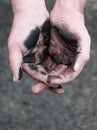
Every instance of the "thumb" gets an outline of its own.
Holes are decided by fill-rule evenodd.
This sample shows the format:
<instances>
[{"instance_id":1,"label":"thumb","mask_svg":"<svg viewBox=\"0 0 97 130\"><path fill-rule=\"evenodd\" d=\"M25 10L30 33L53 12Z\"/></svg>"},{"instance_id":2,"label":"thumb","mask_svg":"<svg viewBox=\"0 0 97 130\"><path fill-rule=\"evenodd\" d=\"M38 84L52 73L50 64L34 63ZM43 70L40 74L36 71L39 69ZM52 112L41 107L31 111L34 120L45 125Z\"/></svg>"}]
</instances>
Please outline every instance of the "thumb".
<instances>
[{"instance_id":1,"label":"thumb","mask_svg":"<svg viewBox=\"0 0 97 130\"><path fill-rule=\"evenodd\" d=\"M64 89L60 86L62 85L57 85L57 87L55 88L47 86L47 85L40 82L39 82L32 87L32 92L36 94L37 94L46 89L47 88L51 91L57 94L63 94L64 93Z\"/></svg>"},{"instance_id":2,"label":"thumb","mask_svg":"<svg viewBox=\"0 0 97 130\"><path fill-rule=\"evenodd\" d=\"M90 35L86 36L85 35L85 39L83 35L83 39L82 39L78 48L78 52L79 52L77 56L77 57L74 67L74 71L76 71L76 72L81 69L82 71L82 69L85 65L89 59L90 55L90 46L91 40L89 36Z\"/></svg>"},{"instance_id":3,"label":"thumb","mask_svg":"<svg viewBox=\"0 0 97 130\"><path fill-rule=\"evenodd\" d=\"M37 94L46 89L47 88L49 87L47 85L40 82L39 82L32 87L32 92L36 94Z\"/></svg>"},{"instance_id":4,"label":"thumb","mask_svg":"<svg viewBox=\"0 0 97 130\"><path fill-rule=\"evenodd\" d=\"M23 72L21 67L22 61L22 56L21 49L17 46L9 46L11 45L8 46L9 52L9 59L10 65L13 75L13 81L16 82L20 82L18 81L22 78Z\"/></svg>"}]
</instances>

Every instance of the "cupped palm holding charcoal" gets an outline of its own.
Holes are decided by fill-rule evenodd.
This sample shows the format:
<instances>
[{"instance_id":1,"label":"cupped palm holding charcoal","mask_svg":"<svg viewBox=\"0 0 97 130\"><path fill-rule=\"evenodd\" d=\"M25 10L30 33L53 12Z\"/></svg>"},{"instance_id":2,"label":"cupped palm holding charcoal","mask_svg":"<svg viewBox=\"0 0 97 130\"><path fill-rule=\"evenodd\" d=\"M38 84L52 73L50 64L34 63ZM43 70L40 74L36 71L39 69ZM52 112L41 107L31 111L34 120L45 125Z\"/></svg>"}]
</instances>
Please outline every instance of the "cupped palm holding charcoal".
<instances>
[{"instance_id":1,"label":"cupped palm holding charcoal","mask_svg":"<svg viewBox=\"0 0 97 130\"><path fill-rule=\"evenodd\" d=\"M11 67L14 77L14 81L17 82L21 79L22 75L22 68L31 78L35 79L40 82L33 86L32 90L35 94L41 91L46 88L49 88L50 90L59 94L64 92L65 91L61 88L60 84L66 83L74 79L81 71L89 58L90 52L90 37L87 30L85 26L84 15L84 9L87 0L79 1L81 0L56 0L55 6L50 14L50 22L49 19L49 14L46 8L44 0L40 0L40 3L38 0L34 1L31 0L23 2L20 2L20 0L14 1L16 0L12 0L12 2L14 13L14 19L12 29L10 35L8 44L9 52L10 63Z\"/></svg>"},{"instance_id":2,"label":"cupped palm holding charcoal","mask_svg":"<svg viewBox=\"0 0 97 130\"><path fill-rule=\"evenodd\" d=\"M36 27L36 29L32 31L31 32L27 38L24 43L25 46L28 50L25 56L23 56L23 68L26 73L31 76L32 76L32 78L36 79L36 74L39 78L39 81L45 74L46 78L47 76L49 81L50 77L49 73L55 68L56 64L56 62L52 60L50 56L49 55L49 51L50 35L50 22L49 17L40 28L38 27ZM59 85L57 85L58 92L56 93L58 93L61 91L59 90L63 88ZM57 75L53 77L57 78L56 77L60 78L59 77L58 75ZM62 90L61 90L62 93L64 91ZM53 86L55 87L54 84ZM51 90L51 87L50 88Z\"/></svg>"},{"instance_id":3,"label":"cupped palm holding charcoal","mask_svg":"<svg viewBox=\"0 0 97 130\"><path fill-rule=\"evenodd\" d=\"M38 40L38 41L33 49L33 38L31 34L29 36L25 42L25 44L29 45L29 41L31 45L32 43L32 47L31 47L29 52L28 55L23 58L24 62L23 67L25 72L33 78L34 78L34 73L38 75L39 76L40 74L41 81L46 79L46 84L50 85L48 84L53 80L60 79L62 78L58 75L60 74L64 74L65 72L68 68L72 69L74 64L76 60L76 57L78 53L77 51L78 45L78 40L75 35L68 31L67 29L61 28L58 26L53 25L53 23L50 24L50 22L48 19L43 25L41 32L42 33L43 33L42 41ZM61 89L60 93L62 93L64 92L61 86L59 84L59 86L54 84L49 87L52 91L56 92L55 88L60 89ZM35 33L34 35L36 35ZM32 42L31 40L32 38ZM35 39L34 41L36 41ZM57 71L57 75L56 73Z\"/></svg>"}]
</instances>

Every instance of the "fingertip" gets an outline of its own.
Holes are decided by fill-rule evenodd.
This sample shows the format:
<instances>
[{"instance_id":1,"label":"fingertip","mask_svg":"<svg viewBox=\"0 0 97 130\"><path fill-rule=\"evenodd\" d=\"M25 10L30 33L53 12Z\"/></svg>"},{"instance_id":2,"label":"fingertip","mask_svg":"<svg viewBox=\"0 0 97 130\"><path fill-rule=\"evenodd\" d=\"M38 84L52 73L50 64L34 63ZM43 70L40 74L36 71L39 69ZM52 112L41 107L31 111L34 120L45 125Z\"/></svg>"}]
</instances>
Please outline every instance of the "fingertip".
<instances>
[{"instance_id":1,"label":"fingertip","mask_svg":"<svg viewBox=\"0 0 97 130\"><path fill-rule=\"evenodd\" d=\"M34 94L38 94L39 93L47 88L47 85L46 85L42 83L38 83L36 84L32 87L32 91Z\"/></svg>"},{"instance_id":2,"label":"fingertip","mask_svg":"<svg viewBox=\"0 0 97 130\"><path fill-rule=\"evenodd\" d=\"M15 76L13 74L13 82L16 82L17 81Z\"/></svg>"},{"instance_id":3,"label":"fingertip","mask_svg":"<svg viewBox=\"0 0 97 130\"><path fill-rule=\"evenodd\" d=\"M31 91L32 89L32 93L37 94L41 91L39 91L37 90L32 87Z\"/></svg>"},{"instance_id":4,"label":"fingertip","mask_svg":"<svg viewBox=\"0 0 97 130\"><path fill-rule=\"evenodd\" d=\"M13 82L15 83L19 83L21 81L19 80L16 78L14 77L16 76L13 76Z\"/></svg>"},{"instance_id":5,"label":"fingertip","mask_svg":"<svg viewBox=\"0 0 97 130\"><path fill-rule=\"evenodd\" d=\"M65 91L64 90L62 86L60 84L57 88L49 87L49 91L50 90L56 94L61 95L62 93L63 95Z\"/></svg>"},{"instance_id":6,"label":"fingertip","mask_svg":"<svg viewBox=\"0 0 97 130\"><path fill-rule=\"evenodd\" d=\"M76 72L78 71L80 67L79 64L76 63L73 68L73 71Z\"/></svg>"},{"instance_id":7,"label":"fingertip","mask_svg":"<svg viewBox=\"0 0 97 130\"><path fill-rule=\"evenodd\" d=\"M23 72L21 66L19 69L18 80L21 80L23 75Z\"/></svg>"},{"instance_id":8,"label":"fingertip","mask_svg":"<svg viewBox=\"0 0 97 130\"><path fill-rule=\"evenodd\" d=\"M13 76L13 82L15 83L19 83L22 78L23 74L22 68L20 67L18 71L18 74L15 73Z\"/></svg>"},{"instance_id":9,"label":"fingertip","mask_svg":"<svg viewBox=\"0 0 97 130\"><path fill-rule=\"evenodd\" d=\"M10 51L9 52L9 57L10 63L10 67L12 71L13 77L13 82L18 83L19 81L20 80L21 80L23 73L21 65L22 65L22 54L20 49L16 47L12 50Z\"/></svg>"}]
</instances>

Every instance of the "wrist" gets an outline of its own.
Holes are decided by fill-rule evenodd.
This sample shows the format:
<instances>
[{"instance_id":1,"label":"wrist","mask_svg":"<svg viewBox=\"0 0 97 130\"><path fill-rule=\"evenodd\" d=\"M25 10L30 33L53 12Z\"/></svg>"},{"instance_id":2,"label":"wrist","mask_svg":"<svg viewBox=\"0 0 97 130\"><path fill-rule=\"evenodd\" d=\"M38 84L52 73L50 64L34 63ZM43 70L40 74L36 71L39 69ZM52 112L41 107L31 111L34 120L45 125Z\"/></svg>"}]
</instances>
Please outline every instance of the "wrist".
<instances>
[{"instance_id":1,"label":"wrist","mask_svg":"<svg viewBox=\"0 0 97 130\"><path fill-rule=\"evenodd\" d=\"M86 7L87 0L57 0L56 3L57 5L61 6L61 8L65 9L63 10L68 10L77 11L83 13L84 11L85 5Z\"/></svg>"},{"instance_id":2,"label":"wrist","mask_svg":"<svg viewBox=\"0 0 97 130\"><path fill-rule=\"evenodd\" d=\"M46 5L45 4L44 0L34 0L36 1L32 0L25 0L25 2L21 0L11 0L13 11L14 14L21 14L19 13L26 14L32 14L34 10L34 14L36 9L36 13L40 11L38 11L41 7L42 8ZM41 10L40 14L42 11L42 9Z\"/></svg>"}]
</instances>

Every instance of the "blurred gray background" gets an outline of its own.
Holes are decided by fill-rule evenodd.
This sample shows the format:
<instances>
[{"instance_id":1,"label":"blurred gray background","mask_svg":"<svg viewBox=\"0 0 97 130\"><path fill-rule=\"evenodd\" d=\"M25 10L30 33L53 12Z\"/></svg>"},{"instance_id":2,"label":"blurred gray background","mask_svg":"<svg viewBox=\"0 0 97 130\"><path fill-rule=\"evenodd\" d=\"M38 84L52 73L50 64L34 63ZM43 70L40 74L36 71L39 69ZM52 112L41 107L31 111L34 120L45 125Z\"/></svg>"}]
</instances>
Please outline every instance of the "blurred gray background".
<instances>
[{"instance_id":1,"label":"blurred gray background","mask_svg":"<svg viewBox=\"0 0 97 130\"><path fill-rule=\"evenodd\" d=\"M31 91L31 85L36 83L29 78L30 77L24 76L20 84L17 85L13 84L12 79L12 75L9 66L8 56L7 43L8 36L11 28L12 20L13 16L12 11L9 0L0 0L0 62L0 117L0 130L97 130L97 2L96 0L92 0L88 2L86 9L86 17L85 15L86 21L86 25L88 29L92 39L91 53L91 57L89 61L82 72L81 73L75 80L68 84L64 85L65 92L64 94L59 96L59 95L54 94L48 90L44 91L41 93L37 95L32 94ZM53 7L54 1L55 0L47 0L47 3L49 10Z\"/></svg>"}]
</instances>

